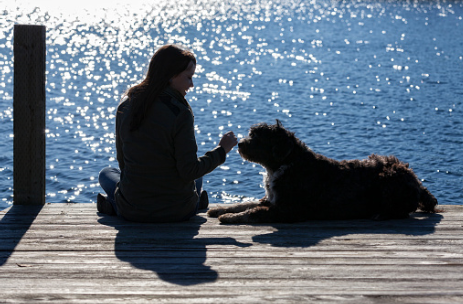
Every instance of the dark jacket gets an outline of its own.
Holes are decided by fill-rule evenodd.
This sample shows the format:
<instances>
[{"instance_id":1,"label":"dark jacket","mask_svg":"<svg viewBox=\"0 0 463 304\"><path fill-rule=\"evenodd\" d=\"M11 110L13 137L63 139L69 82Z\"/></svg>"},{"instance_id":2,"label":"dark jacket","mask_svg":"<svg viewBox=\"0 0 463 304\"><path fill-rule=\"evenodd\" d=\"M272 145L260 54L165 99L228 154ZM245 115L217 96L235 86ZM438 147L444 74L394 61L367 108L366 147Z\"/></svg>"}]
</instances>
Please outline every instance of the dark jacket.
<instances>
[{"instance_id":1,"label":"dark jacket","mask_svg":"<svg viewBox=\"0 0 463 304\"><path fill-rule=\"evenodd\" d=\"M117 207L120 214L127 220L141 222L171 222L180 221L195 210L198 198L195 188L194 180L212 171L225 161L226 153L222 147L218 147L201 157L197 158L197 147L194 130L194 116L191 108L188 103L180 93L169 87L161 95L153 104L147 113L141 127L135 131L129 131L131 102L127 99L122 101L118 108L116 116L116 140L117 158L121 171L121 178L115 193Z\"/></svg>"}]
</instances>

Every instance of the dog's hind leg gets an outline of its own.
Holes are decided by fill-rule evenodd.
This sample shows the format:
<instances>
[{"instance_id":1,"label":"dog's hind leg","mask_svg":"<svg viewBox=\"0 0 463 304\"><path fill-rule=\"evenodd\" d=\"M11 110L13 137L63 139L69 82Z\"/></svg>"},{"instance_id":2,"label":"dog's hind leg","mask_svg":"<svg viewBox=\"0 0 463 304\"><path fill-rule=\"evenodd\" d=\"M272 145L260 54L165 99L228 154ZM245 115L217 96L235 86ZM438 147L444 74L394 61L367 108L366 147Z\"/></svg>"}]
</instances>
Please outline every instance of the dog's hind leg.
<instances>
[{"instance_id":1,"label":"dog's hind leg","mask_svg":"<svg viewBox=\"0 0 463 304\"><path fill-rule=\"evenodd\" d=\"M240 203L230 205L226 205L212 208L208 210L207 215L211 217L218 217L224 214L231 213L239 213L258 206L261 204L259 202L251 201L248 202Z\"/></svg>"},{"instance_id":2,"label":"dog's hind leg","mask_svg":"<svg viewBox=\"0 0 463 304\"><path fill-rule=\"evenodd\" d=\"M433 213L441 211L436 209L436 207L438 203L436 198L431 194L427 188L421 185L420 190L421 188L420 196L419 209L425 212Z\"/></svg>"},{"instance_id":3,"label":"dog's hind leg","mask_svg":"<svg viewBox=\"0 0 463 304\"><path fill-rule=\"evenodd\" d=\"M380 203L377 209L377 214L375 214L373 218L377 220L406 218L418 208L420 196L420 186L415 180L415 178L410 178L410 176L405 174L401 176L397 174L382 180L381 189L378 193L382 194L379 198Z\"/></svg>"}]
</instances>

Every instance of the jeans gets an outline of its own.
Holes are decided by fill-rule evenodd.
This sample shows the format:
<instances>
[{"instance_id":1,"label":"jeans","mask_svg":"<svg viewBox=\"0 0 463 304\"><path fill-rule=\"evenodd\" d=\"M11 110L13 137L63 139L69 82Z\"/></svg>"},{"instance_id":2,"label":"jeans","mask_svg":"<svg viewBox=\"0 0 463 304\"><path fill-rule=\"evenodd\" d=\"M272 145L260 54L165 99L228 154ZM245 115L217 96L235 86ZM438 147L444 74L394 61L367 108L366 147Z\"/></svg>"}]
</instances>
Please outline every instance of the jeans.
<instances>
[{"instance_id":1,"label":"jeans","mask_svg":"<svg viewBox=\"0 0 463 304\"><path fill-rule=\"evenodd\" d=\"M99 183L100 185L107 195L107 201L109 201L114 209L117 215L120 216L118 212L116 204L114 195L117 185L120 180L121 171L117 168L111 167L106 167L100 171L99 176ZM200 196L202 190L203 178L201 177L195 180L195 184L198 197ZM185 220L193 216L197 213L199 205L199 198L198 200L197 205L194 214L191 214L186 217Z\"/></svg>"}]
</instances>

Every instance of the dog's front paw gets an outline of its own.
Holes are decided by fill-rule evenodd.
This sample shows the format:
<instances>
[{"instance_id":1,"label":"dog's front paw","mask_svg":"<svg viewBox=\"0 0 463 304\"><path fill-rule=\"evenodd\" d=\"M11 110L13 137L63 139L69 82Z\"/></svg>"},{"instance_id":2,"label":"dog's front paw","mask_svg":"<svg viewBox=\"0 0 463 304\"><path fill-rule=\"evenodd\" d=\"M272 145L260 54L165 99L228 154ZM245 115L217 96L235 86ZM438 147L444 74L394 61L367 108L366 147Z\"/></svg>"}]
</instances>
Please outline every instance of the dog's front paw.
<instances>
[{"instance_id":1,"label":"dog's front paw","mask_svg":"<svg viewBox=\"0 0 463 304\"><path fill-rule=\"evenodd\" d=\"M245 223L249 222L249 214L246 212L242 212L240 213L227 213L219 216L218 218L221 223L231 224L235 223Z\"/></svg>"},{"instance_id":2,"label":"dog's front paw","mask_svg":"<svg viewBox=\"0 0 463 304\"><path fill-rule=\"evenodd\" d=\"M226 213L226 209L222 207L216 207L212 208L207 211L207 215L210 217L212 217L216 218Z\"/></svg>"}]
</instances>

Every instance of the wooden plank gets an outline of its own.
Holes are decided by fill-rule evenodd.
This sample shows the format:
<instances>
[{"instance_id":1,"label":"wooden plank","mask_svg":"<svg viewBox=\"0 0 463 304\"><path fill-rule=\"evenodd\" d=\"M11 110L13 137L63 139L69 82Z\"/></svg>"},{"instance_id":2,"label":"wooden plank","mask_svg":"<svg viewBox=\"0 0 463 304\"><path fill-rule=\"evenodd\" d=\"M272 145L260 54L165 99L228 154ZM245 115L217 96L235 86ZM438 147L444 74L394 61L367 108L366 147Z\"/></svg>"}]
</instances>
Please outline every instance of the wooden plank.
<instances>
[{"instance_id":1,"label":"wooden plank","mask_svg":"<svg viewBox=\"0 0 463 304\"><path fill-rule=\"evenodd\" d=\"M46 105L45 94L46 46L45 37L46 33L45 26L31 25L22 25L16 24L14 28L14 100L13 104L14 112L14 171L13 175L14 185L14 205L45 205L45 160L46 156L45 147L45 121Z\"/></svg>"},{"instance_id":2,"label":"wooden plank","mask_svg":"<svg viewBox=\"0 0 463 304\"><path fill-rule=\"evenodd\" d=\"M217 220L201 214L188 222L169 224L136 224L98 215L94 204L47 204L37 211L15 206L0 213L0 301L7 303L116 303L298 303L305 302L330 303L337 301L344 303L454 303L463 302L463 263L462 206L445 206L447 212L436 215L414 214L411 219L379 222L371 221L321 221L291 224L259 225L220 225Z\"/></svg>"}]
</instances>

